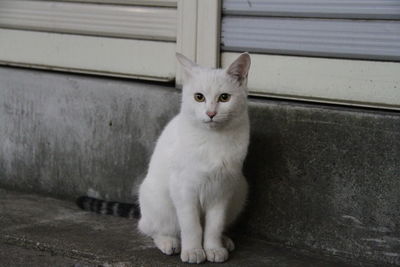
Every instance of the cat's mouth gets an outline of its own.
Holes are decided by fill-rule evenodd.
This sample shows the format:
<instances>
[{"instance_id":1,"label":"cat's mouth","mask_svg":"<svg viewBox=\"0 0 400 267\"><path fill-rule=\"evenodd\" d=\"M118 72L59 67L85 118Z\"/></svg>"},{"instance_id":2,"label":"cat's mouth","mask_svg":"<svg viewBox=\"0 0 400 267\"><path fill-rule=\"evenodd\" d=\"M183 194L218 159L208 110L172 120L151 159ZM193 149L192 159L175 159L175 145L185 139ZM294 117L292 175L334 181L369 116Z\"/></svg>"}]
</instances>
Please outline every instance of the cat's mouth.
<instances>
[{"instance_id":1,"label":"cat's mouth","mask_svg":"<svg viewBox=\"0 0 400 267\"><path fill-rule=\"evenodd\" d=\"M203 121L203 123L207 125L209 127L215 127L220 123L214 120L206 120L208 121Z\"/></svg>"},{"instance_id":2,"label":"cat's mouth","mask_svg":"<svg viewBox=\"0 0 400 267\"><path fill-rule=\"evenodd\" d=\"M208 124L211 123L212 124L213 123L217 123L215 120L211 119L207 120L204 120L203 122Z\"/></svg>"}]
</instances>

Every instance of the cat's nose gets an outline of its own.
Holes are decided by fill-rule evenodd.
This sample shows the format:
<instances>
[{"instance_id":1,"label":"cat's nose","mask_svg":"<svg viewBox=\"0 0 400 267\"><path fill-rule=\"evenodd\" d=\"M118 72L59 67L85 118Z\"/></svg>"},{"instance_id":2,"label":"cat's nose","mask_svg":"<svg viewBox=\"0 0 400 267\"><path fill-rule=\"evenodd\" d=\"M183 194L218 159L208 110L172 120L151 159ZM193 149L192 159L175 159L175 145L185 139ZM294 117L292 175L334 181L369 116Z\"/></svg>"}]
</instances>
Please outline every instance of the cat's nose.
<instances>
[{"instance_id":1,"label":"cat's nose","mask_svg":"<svg viewBox=\"0 0 400 267\"><path fill-rule=\"evenodd\" d=\"M218 113L214 112L208 111L206 113L210 118L211 120L214 116L215 118L215 115Z\"/></svg>"}]
</instances>

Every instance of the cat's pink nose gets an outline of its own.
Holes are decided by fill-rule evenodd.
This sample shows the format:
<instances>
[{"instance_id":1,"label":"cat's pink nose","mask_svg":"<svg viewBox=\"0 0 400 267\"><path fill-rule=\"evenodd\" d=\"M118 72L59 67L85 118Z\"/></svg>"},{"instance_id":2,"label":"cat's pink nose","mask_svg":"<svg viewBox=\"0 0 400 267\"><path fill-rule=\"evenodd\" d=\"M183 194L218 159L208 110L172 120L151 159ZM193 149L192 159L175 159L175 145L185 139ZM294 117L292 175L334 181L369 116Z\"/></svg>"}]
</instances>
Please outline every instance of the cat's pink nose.
<instances>
[{"instance_id":1,"label":"cat's pink nose","mask_svg":"<svg viewBox=\"0 0 400 267\"><path fill-rule=\"evenodd\" d=\"M211 120L214 116L215 118L215 115L218 113L214 112L208 111L206 113L210 118Z\"/></svg>"}]
</instances>

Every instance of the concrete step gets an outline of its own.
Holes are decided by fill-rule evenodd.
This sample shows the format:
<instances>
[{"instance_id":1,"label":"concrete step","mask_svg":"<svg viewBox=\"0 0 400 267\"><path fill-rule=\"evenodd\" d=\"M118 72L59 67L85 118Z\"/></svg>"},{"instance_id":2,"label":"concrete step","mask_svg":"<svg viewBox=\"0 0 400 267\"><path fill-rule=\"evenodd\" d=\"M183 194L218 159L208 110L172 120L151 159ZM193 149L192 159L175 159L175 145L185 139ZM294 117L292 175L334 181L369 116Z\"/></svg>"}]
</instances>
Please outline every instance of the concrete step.
<instances>
[{"instance_id":1,"label":"concrete step","mask_svg":"<svg viewBox=\"0 0 400 267\"><path fill-rule=\"evenodd\" d=\"M156 249L150 239L142 236L136 230L136 221L112 216L94 214L79 210L74 203L37 195L20 193L0 189L0 266L107 266L191 266L187 264L182 264L178 256L166 256ZM277 267L314 266L333 267L352 266L344 263L338 258L323 258L307 255L291 249L273 245L267 242L242 236L235 236L236 248L224 266L270 266ZM353 266L372 266L359 263ZM207 263L202 266L215 266L215 264Z\"/></svg>"},{"instance_id":2,"label":"concrete step","mask_svg":"<svg viewBox=\"0 0 400 267\"><path fill-rule=\"evenodd\" d=\"M20 267L33 266L49 267L60 266L73 266L77 267L80 265L83 267L82 263L85 261L79 260L57 255L51 252L31 249L29 249L19 246L11 245L4 243L0 242L0 266ZM84 265L88 264L86 261Z\"/></svg>"}]
</instances>

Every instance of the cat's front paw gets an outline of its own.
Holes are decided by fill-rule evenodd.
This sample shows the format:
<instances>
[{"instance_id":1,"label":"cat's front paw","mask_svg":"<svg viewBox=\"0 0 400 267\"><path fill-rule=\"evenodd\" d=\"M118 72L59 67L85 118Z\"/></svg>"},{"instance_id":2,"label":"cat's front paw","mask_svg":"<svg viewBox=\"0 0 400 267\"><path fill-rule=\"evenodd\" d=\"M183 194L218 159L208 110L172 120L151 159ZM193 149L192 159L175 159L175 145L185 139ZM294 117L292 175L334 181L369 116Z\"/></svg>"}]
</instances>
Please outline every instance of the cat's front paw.
<instances>
[{"instance_id":1,"label":"cat's front paw","mask_svg":"<svg viewBox=\"0 0 400 267\"><path fill-rule=\"evenodd\" d=\"M235 249L235 245L231 238L227 237L228 236L223 236L222 239L223 247L224 247L230 252L234 250Z\"/></svg>"},{"instance_id":2,"label":"cat's front paw","mask_svg":"<svg viewBox=\"0 0 400 267\"><path fill-rule=\"evenodd\" d=\"M183 262L194 263L201 263L205 261L206 257L204 250L201 248L196 248L194 249L189 249L187 250L183 249L181 253L181 259Z\"/></svg>"},{"instance_id":3,"label":"cat's front paw","mask_svg":"<svg viewBox=\"0 0 400 267\"><path fill-rule=\"evenodd\" d=\"M205 249L207 260L211 262L223 262L227 260L229 256L228 250L225 248L221 247L219 248L215 248Z\"/></svg>"},{"instance_id":4,"label":"cat's front paw","mask_svg":"<svg viewBox=\"0 0 400 267\"><path fill-rule=\"evenodd\" d=\"M165 254L168 255L178 254L180 251L180 240L174 237L166 236L158 236L154 238L155 245Z\"/></svg>"}]
</instances>

